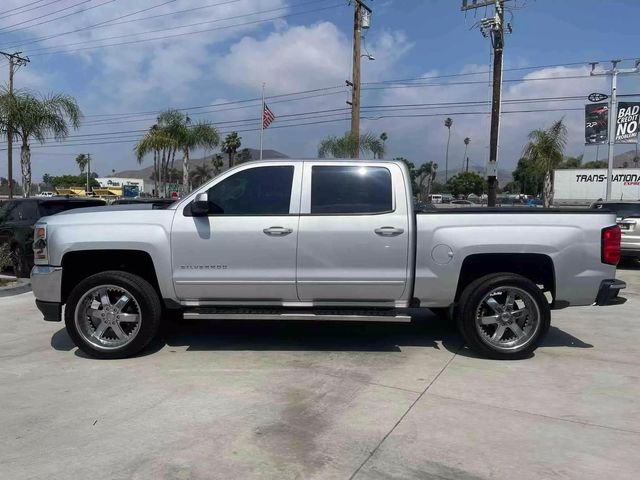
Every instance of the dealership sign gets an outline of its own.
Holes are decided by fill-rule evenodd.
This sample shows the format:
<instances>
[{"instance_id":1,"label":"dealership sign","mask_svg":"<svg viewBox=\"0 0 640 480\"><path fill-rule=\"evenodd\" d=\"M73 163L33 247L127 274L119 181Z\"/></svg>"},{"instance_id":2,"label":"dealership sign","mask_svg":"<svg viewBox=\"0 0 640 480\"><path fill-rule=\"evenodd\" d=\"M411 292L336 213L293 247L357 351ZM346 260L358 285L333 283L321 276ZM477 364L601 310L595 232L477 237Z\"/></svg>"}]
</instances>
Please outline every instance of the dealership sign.
<instances>
[{"instance_id":1,"label":"dealership sign","mask_svg":"<svg viewBox=\"0 0 640 480\"><path fill-rule=\"evenodd\" d=\"M607 99L608 95L601 93L592 93L588 96L588 100L591 102L600 102Z\"/></svg>"},{"instance_id":2,"label":"dealership sign","mask_svg":"<svg viewBox=\"0 0 640 480\"><path fill-rule=\"evenodd\" d=\"M585 105L585 145L602 144L608 143L608 117L609 107L607 102L601 103L589 104Z\"/></svg>"},{"instance_id":3,"label":"dealership sign","mask_svg":"<svg viewBox=\"0 0 640 480\"><path fill-rule=\"evenodd\" d=\"M638 125L640 109L640 102L620 102L618 108L616 123L616 128L615 143L625 144L626 143L638 143Z\"/></svg>"}]
</instances>

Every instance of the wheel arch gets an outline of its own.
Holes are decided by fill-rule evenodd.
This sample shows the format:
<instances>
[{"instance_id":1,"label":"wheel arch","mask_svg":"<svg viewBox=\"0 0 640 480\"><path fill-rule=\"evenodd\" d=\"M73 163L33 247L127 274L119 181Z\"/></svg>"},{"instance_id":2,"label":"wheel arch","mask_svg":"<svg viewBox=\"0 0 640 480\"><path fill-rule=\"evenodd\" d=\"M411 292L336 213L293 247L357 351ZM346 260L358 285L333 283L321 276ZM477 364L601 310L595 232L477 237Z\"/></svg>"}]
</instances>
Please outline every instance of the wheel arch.
<instances>
[{"instance_id":1,"label":"wheel arch","mask_svg":"<svg viewBox=\"0 0 640 480\"><path fill-rule=\"evenodd\" d=\"M555 270L552 258L546 254L524 253L490 253L486 254L474 254L466 257L463 261L458 279L455 297L457 303L464 289L475 280L489 274L503 272L517 274L529 279L538 285L542 285L545 292L549 292L554 300L556 287L555 282Z\"/></svg>"},{"instance_id":2,"label":"wheel arch","mask_svg":"<svg viewBox=\"0 0 640 480\"><path fill-rule=\"evenodd\" d=\"M62 275L61 298L62 303L66 303L68 296L75 285L88 276L105 271L116 270L127 272L142 277L150 283L161 299L162 297L156 269L151 256L148 252L137 250L79 250L65 253L62 259Z\"/></svg>"}]
</instances>

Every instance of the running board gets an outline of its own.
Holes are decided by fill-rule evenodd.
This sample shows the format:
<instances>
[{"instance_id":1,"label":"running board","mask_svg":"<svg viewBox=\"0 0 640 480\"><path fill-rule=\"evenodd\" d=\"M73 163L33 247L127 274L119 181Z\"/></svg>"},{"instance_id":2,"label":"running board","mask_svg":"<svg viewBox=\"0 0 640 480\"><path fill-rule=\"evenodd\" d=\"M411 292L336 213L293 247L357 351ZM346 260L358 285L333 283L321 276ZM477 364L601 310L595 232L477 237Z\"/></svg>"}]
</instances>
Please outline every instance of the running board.
<instances>
[{"instance_id":1,"label":"running board","mask_svg":"<svg viewBox=\"0 0 640 480\"><path fill-rule=\"evenodd\" d=\"M392 310L347 310L341 311L335 310L317 311L270 309L226 309L204 308L195 308L184 311L182 318L192 320L269 320L324 321L363 322L395 322L406 323L411 321L411 316Z\"/></svg>"}]
</instances>

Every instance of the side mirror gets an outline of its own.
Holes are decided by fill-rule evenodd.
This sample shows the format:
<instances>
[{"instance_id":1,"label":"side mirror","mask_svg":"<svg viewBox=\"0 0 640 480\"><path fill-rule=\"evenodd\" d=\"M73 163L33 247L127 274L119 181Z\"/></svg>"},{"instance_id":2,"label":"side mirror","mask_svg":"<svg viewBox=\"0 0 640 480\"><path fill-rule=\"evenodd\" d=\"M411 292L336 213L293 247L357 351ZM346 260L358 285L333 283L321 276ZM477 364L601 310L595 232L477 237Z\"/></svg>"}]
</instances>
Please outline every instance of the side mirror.
<instances>
[{"instance_id":1,"label":"side mirror","mask_svg":"<svg viewBox=\"0 0 640 480\"><path fill-rule=\"evenodd\" d=\"M209 212L209 206L208 197L207 193L202 193L197 195L196 199L192 202L191 207L191 211L192 215L196 217L207 216Z\"/></svg>"}]
</instances>

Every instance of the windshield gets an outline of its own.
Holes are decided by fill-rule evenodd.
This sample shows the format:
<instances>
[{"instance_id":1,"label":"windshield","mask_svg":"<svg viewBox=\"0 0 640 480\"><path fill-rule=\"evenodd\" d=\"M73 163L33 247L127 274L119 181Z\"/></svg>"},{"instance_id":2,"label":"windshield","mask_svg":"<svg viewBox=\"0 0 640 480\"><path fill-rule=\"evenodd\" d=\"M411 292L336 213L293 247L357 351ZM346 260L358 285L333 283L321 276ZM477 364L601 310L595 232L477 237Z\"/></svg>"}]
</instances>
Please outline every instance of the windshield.
<instances>
[{"instance_id":1,"label":"windshield","mask_svg":"<svg viewBox=\"0 0 640 480\"><path fill-rule=\"evenodd\" d=\"M67 201L63 200L59 201L44 202L40 204L41 216L47 216L54 215L61 212L79 208L96 207L105 205L104 203L99 201Z\"/></svg>"},{"instance_id":2,"label":"windshield","mask_svg":"<svg viewBox=\"0 0 640 480\"><path fill-rule=\"evenodd\" d=\"M635 216L640 217L640 203L595 203L592 208L609 210L616 213L616 217L626 217Z\"/></svg>"}]
</instances>

